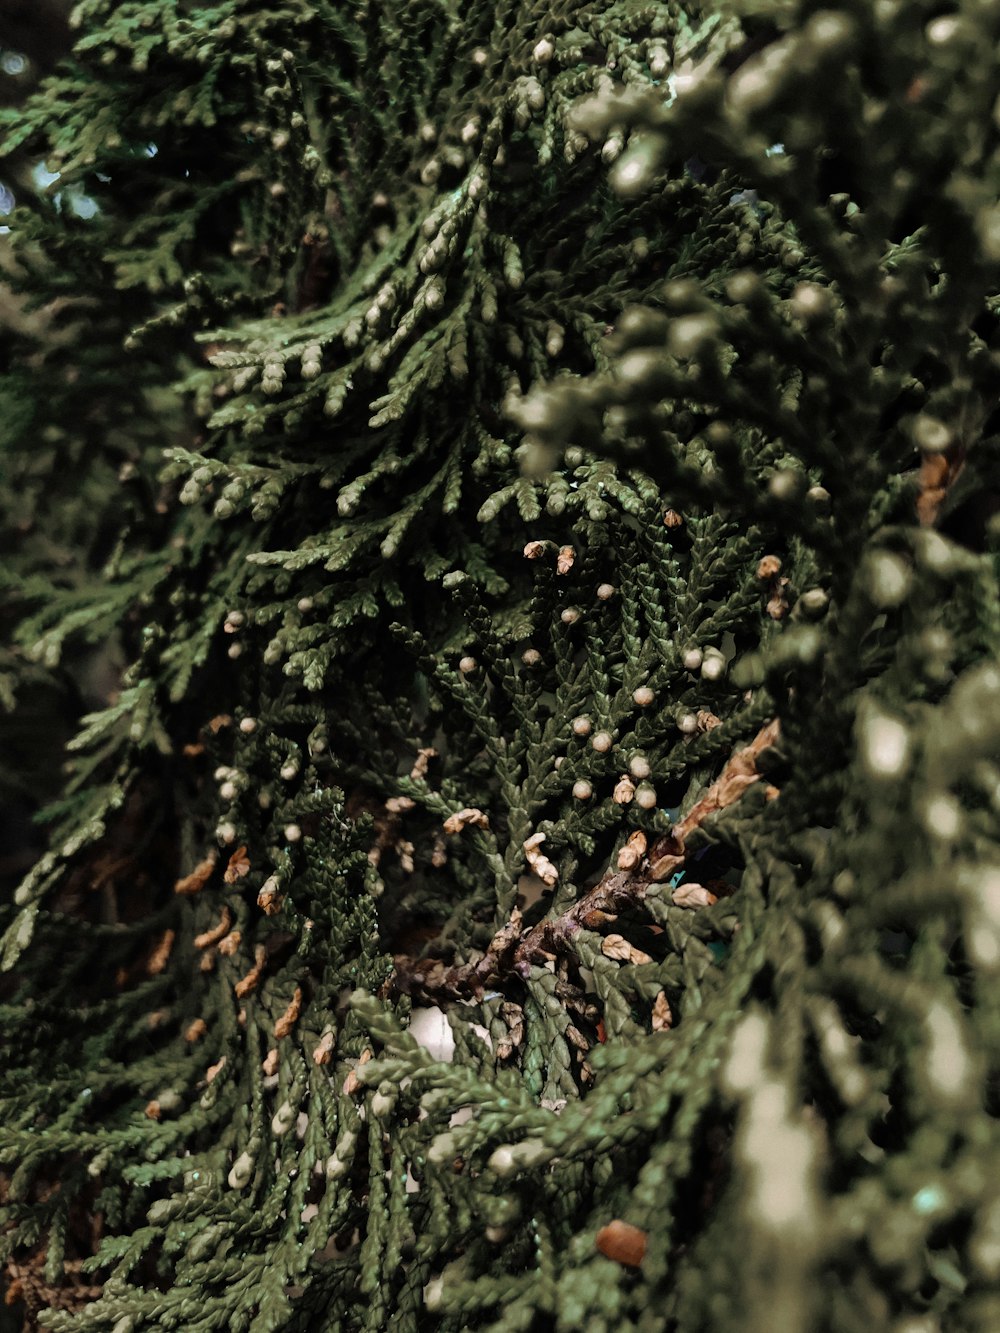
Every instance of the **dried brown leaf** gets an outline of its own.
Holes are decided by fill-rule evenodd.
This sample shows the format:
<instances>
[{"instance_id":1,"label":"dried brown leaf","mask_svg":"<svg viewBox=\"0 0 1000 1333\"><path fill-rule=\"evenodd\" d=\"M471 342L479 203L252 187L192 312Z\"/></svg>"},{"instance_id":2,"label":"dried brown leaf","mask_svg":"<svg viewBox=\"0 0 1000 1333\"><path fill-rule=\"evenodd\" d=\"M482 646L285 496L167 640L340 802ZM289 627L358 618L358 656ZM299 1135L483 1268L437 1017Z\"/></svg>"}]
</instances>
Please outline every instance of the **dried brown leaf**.
<instances>
[{"instance_id":1,"label":"dried brown leaf","mask_svg":"<svg viewBox=\"0 0 1000 1333\"><path fill-rule=\"evenodd\" d=\"M671 897L674 906L689 908L701 908L712 906L717 900L716 895L702 885L695 883L682 883L673 889Z\"/></svg>"},{"instance_id":2,"label":"dried brown leaf","mask_svg":"<svg viewBox=\"0 0 1000 1333\"><path fill-rule=\"evenodd\" d=\"M416 802L411 798L405 795L388 798L385 802L385 809L391 814L400 814L415 808Z\"/></svg>"},{"instance_id":3,"label":"dried brown leaf","mask_svg":"<svg viewBox=\"0 0 1000 1333\"><path fill-rule=\"evenodd\" d=\"M343 1093L348 1096L353 1096L364 1086L362 1079L358 1077L357 1070L367 1063L372 1059L372 1051L366 1048L360 1056L356 1069L352 1069L348 1074L343 1085Z\"/></svg>"},{"instance_id":4,"label":"dried brown leaf","mask_svg":"<svg viewBox=\"0 0 1000 1333\"><path fill-rule=\"evenodd\" d=\"M615 960L630 963L634 965L641 965L652 961L651 956L632 944L619 934L610 934L602 940L602 952L608 957Z\"/></svg>"},{"instance_id":5,"label":"dried brown leaf","mask_svg":"<svg viewBox=\"0 0 1000 1333\"><path fill-rule=\"evenodd\" d=\"M672 1011L664 991L660 991L654 1001L652 1013L652 1030L656 1032L669 1030L673 1025L673 1016Z\"/></svg>"},{"instance_id":6,"label":"dried brown leaf","mask_svg":"<svg viewBox=\"0 0 1000 1333\"><path fill-rule=\"evenodd\" d=\"M685 840L708 816L734 803L748 786L759 780L761 775L757 772L756 761L759 754L776 743L780 732L780 720L774 719L763 727L749 744L735 753L724 767L717 781L713 783L682 820L675 825L669 836L659 840L651 856L651 877L654 882L661 882L672 875L685 861Z\"/></svg>"},{"instance_id":7,"label":"dried brown leaf","mask_svg":"<svg viewBox=\"0 0 1000 1333\"><path fill-rule=\"evenodd\" d=\"M260 978L266 959L266 950L262 944L257 944L255 951L255 963L248 973L234 985L234 992L237 998L242 998L254 990Z\"/></svg>"},{"instance_id":8,"label":"dried brown leaf","mask_svg":"<svg viewBox=\"0 0 1000 1333\"><path fill-rule=\"evenodd\" d=\"M175 931L171 929L166 929L150 955L146 968L147 974L151 976L160 974L166 966L175 940Z\"/></svg>"},{"instance_id":9,"label":"dried brown leaf","mask_svg":"<svg viewBox=\"0 0 1000 1333\"><path fill-rule=\"evenodd\" d=\"M218 948L218 952L225 956L233 956L238 949L241 941L241 931L238 929L234 929L227 934L219 943Z\"/></svg>"},{"instance_id":10,"label":"dried brown leaf","mask_svg":"<svg viewBox=\"0 0 1000 1333\"><path fill-rule=\"evenodd\" d=\"M285 896L278 890L277 881L271 876L261 887L258 894L257 903L263 912L269 916L276 915L280 910Z\"/></svg>"},{"instance_id":11,"label":"dried brown leaf","mask_svg":"<svg viewBox=\"0 0 1000 1333\"><path fill-rule=\"evenodd\" d=\"M321 1035L316 1045L313 1049L311 1058L317 1066L325 1065L330 1062L335 1043L335 1034L331 1029L327 1029Z\"/></svg>"},{"instance_id":12,"label":"dried brown leaf","mask_svg":"<svg viewBox=\"0 0 1000 1333\"><path fill-rule=\"evenodd\" d=\"M223 906L220 920L217 925L195 937L194 944L196 949L204 949L218 942L229 930L232 920L231 912L227 906Z\"/></svg>"},{"instance_id":13,"label":"dried brown leaf","mask_svg":"<svg viewBox=\"0 0 1000 1333\"><path fill-rule=\"evenodd\" d=\"M551 886L558 881L558 871L554 864L541 852L540 847L547 836L543 833L535 833L524 842L523 847L528 865L544 884Z\"/></svg>"},{"instance_id":14,"label":"dried brown leaf","mask_svg":"<svg viewBox=\"0 0 1000 1333\"><path fill-rule=\"evenodd\" d=\"M471 826L485 828L489 828L489 818L481 809L467 807L446 818L443 826L446 833L452 835L459 833L464 827Z\"/></svg>"},{"instance_id":15,"label":"dried brown leaf","mask_svg":"<svg viewBox=\"0 0 1000 1333\"><path fill-rule=\"evenodd\" d=\"M176 881L174 888L175 893L183 895L193 895L201 891L213 873L217 859L216 854L213 850L200 862L191 873Z\"/></svg>"},{"instance_id":16,"label":"dried brown leaf","mask_svg":"<svg viewBox=\"0 0 1000 1333\"><path fill-rule=\"evenodd\" d=\"M251 866L246 854L247 850L246 846L240 846L230 857L226 870L223 877L226 884L231 885L236 883L238 879L244 877L249 873Z\"/></svg>"},{"instance_id":17,"label":"dried brown leaf","mask_svg":"<svg viewBox=\"0 0 1000 1333\"><path fill-rule=\"evenodd\" d=\"M427 774L429 759L437 757L438 751L432 747L423 747L418 750L416 760L410 774L411 779L418 780L424 777Z\"/></svg>"},{"instance_id":18,"label":"dried brown leaf","mask_svg":"<svg viewBox=\"0 0 1000 1333\"><path fill-rule=\"evenodd\" d=\"M303 994L301 988L296 985L291 1001L286 1009L276 1022L274 1031L276 1039L282 1039L290 1033L301 1012Z\"/></svg>"},{"instance_id":19,"label":"dried brown leaf","mask_svg":"<svg viewBox=\"0 0 1000 1333\"><path fill-rule=\"evenodd\" d=\"M923 457L919 473L919 491L916 502L916 513L921 526L932 526L936 520L949 489L962 471L964 466L964 459L960 454L950 457L944 453L931 453Z\"/></svg>"}]
</instances>

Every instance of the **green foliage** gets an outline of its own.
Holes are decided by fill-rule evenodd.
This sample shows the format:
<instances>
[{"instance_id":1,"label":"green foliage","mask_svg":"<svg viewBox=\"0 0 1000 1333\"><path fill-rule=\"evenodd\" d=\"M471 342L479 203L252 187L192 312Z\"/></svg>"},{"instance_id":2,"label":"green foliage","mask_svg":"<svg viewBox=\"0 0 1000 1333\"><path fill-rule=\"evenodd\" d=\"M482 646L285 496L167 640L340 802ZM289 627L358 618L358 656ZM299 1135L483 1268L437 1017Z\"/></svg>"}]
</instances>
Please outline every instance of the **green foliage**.
<instances>
[{"instance_id":1,"label":"green foliage","mask_svg":"<svg viewBox=\"0 0 1000 1333\"><path fill-rule=\"evenodd\" d=\"M74 53L23 104L3 110L0 154L41 158L59 178L12 215L5 293L24 312L2 332L0 730L14 759L3 781L40 811L49 845L0 906L0 1247L11 1301L51 1330L640 1330L994 1329L1000 1321L997 969L1000 965L1000 638L997 507L998 4L862 3L479 3L86 3L74 10ZM33 766L24 721L56 704L76 723L54 782L50 747ZM631 1264L605 1228L624 1221L643 1236L645 1255Z\"/></svg>"}]
</instances>

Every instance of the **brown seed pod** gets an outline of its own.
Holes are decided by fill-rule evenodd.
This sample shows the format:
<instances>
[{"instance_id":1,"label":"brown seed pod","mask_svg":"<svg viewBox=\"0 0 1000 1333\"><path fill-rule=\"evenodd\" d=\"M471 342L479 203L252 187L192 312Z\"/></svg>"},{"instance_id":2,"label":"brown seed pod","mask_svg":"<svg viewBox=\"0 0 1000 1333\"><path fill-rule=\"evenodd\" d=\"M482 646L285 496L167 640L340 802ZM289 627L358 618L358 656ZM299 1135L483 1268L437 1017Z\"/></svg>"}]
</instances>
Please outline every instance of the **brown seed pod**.
<instances>
[{"instance_id":1,"label":"brown seed pod","mask_svg":"<svg viewBox=\"0 0 1000 1333\"><path fill-rule=\"evenodd\" d=\"M595 1241L598 1250L607 1257L625 1266L637 1267L642 1263L647 1247L647 1233L633 1225L616 1218L598 1232Z\"/></svg>"}]
</instances>

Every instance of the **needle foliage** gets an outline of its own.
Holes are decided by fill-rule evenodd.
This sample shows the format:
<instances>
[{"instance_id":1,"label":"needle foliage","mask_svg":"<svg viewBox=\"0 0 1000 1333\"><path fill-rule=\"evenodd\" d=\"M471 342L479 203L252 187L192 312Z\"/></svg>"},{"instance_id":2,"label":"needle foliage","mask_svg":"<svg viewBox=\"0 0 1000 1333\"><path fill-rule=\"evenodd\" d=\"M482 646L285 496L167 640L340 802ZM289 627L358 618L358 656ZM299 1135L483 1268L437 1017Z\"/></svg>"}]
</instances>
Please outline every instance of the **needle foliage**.
<instances>
[{"instance_id":1,"label":"needle foliage","mask_svg":"<svg viewBox=\"0 0 1000 1333\"><path fill-rule=\"evenodd\" d=\"M1000 1327L1000 415L1000 78L997 0L684 0L281 0L81 0L58 62L0 112L0 173L20 202L4 221L0 409L0 800L36 820L0 901L0 1252L10 1317L58 1333L157 1330L640 1333L930 1333Z\"/></svg>"}]
</instances>

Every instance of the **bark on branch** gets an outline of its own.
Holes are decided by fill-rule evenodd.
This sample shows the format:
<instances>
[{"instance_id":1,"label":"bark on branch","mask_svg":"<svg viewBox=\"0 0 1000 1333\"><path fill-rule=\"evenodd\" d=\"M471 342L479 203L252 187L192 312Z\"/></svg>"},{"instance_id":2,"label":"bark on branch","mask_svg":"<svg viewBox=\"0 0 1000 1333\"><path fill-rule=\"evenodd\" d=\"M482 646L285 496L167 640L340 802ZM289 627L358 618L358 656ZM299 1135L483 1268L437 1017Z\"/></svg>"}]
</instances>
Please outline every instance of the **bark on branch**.
<instances>
[{"instance_id":1,"label":"bark on branch","mask_svg":"<svg viewBox=\"0 0 1000 1333\"><path fill-rule=\"evenodd\" d=\"M664 882L686 864L686 839L709 816L737 801L746 788L762 778L756 767L757 755L777 742L780 722L776 719L765 725L749 745L733 754L720 775L672 831L655 842L644 860L631 870L608 870L597 884L565 912L523 931L521 914L517 909L494 937L483 957L473 963L451 966L437 960L398 955L387 988L398 994L409 994L442 1006L449 1002L479 999L488 989L500 989L510 976L528 977L532 966L570 949L573 936L582 928L595 929L614 921L621 912L641 902L651 884Z\"/></svg>"}]
</instances>

